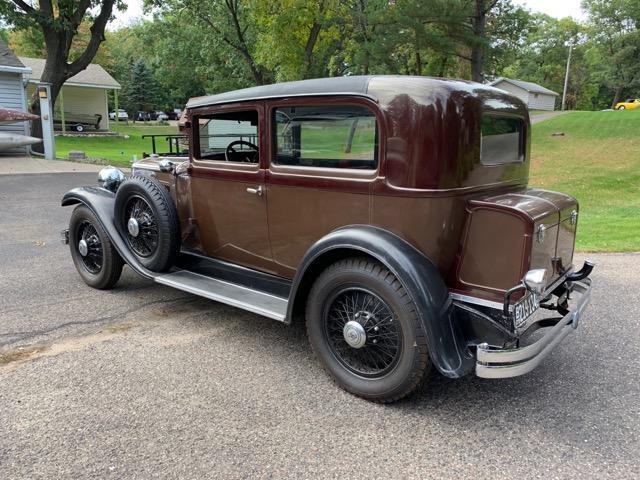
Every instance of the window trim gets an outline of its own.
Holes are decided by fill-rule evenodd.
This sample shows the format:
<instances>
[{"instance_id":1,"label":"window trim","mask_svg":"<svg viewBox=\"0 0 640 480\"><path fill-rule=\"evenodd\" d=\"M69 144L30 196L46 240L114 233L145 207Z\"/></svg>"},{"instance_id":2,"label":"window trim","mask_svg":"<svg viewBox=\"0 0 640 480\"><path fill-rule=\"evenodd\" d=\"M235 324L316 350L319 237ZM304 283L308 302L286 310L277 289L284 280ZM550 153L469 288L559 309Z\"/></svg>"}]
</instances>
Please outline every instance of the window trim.
<instances>
[{"instance_id":1,"label":"window trim","mask_svg":"<svg viewBox=\"0 0 640 480\"><path fill-rule=\"evenodd\" d=\"M231 104L201 107L192 110L189 120L191 123L191 164L195 167L205 167L229 170L257 171L263 168L265 152L265 136L264 107L262 103L251 103L246 105L238 104ZM245 112L247 111L253 111L257 113L258 117L257 131L258 141L258 162L254 163L242 162L231 162L224 160L207 159L201 157L199 123L199 118L207 116L214 116L220 114L239 112Z\"/></svg>"},{"instance_id":2,"label":"window trim","mask_svg":"<svg viewBox=\"0 0 640 480\"><path fill-rule=\"evenodd\" d=\"M275 174L284 174L301 177L310 176L318 177L351 179L356 181L370 180L379 177L385 156L385 140L384 136L385 128L384 118L378 108L376 103L369 99L358 97L336 97L328 98L324 96L306 96L302 97L290 98L269 102L265 114L265 121L267 122L269 143L268 169ZM376 142L374 154L376 165L373 169L339 168L293 165L283 165L275 162L277 151L277 129L275 121L275 112L278 108L295 106L299 107L320 105L327 106L355 106L367 108L375 118L376 124Z\"/></svg>"},{"instance_id":3,"label":"window trim","mask_svg":"<svg viewBox=\"0 0 640 480\"><path fill-rule=\"evenodd\" d=\"M508 165L521 164L526 161L527 122L526 119L519 115L510 114L506 113L489 111L482 111L478 128L479 135L478 136L478 160L483 167L502 167ZM502 163L490 164L484 163L482 157L482 121L484 117L490 117L507 119L511 119L519 121L521 126L520 131L520 136L518 144L519 148L518 156L517 160Z\"/></svg>"}]
</instances>

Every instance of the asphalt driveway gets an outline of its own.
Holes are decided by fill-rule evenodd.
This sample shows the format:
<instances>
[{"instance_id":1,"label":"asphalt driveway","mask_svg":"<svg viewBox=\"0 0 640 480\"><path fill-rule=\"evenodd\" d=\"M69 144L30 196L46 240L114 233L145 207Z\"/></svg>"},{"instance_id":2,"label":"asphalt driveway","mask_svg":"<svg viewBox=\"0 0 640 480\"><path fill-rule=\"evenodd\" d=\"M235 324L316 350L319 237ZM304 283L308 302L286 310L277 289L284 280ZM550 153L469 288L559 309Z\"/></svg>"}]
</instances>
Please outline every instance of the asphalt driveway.
<instances>
[{"instance_id":1,"label":"asphalt driveway","mask_svg":"<svg viewBox=\"0 0 640 480\"><path fill-rule=\"evenodd\" d=\"M342 392L327 378L310 352L302 326L288 326L142 280L127 270L116 290L101 292L85 287L74 269L67 248L58 241L58 233L66 224L71 210L58 207L62 193L73 186L94 183L95 174L0 175L0 478L290 478L637 478L640 467L640 277L640 254L591 255L597 265L592 303L578 330L567 338L538 369L526 376L497 382L470 377L456 381L435 376L412 398L390 406L375 405Z\"/></svg>"}]
</instances>

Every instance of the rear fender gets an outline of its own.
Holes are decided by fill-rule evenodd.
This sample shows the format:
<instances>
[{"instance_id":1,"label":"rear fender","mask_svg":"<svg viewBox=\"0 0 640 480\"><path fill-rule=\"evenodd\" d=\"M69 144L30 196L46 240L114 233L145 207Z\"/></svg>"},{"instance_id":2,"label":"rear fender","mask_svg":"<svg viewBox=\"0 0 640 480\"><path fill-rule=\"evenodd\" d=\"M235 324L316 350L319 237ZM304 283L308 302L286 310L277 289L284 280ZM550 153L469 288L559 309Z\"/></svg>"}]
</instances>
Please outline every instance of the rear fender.
<instances>
[{"instance_id":1,"label":"rear fender","mask_svg":"<svg viewBox=\"0 0 640 480\"><path fill-rule=\"evenodd\" d=\"M308 291L315 278L328 262L360 253L373 257L391 271L401 283L414 302L421 322L424 328L432 362L443 375L452 378L457 378L473 370L474 360L456 324L449 292L438 270L428 258L401 238L386 230L368 225L353 225L335 230L318 241L308 250L297 270L290 293L287 317L288 322L305 302Z\"/></svg>"},{"instance_id":2,"label":"rear fender","mask_svg":"<svg viewBox=\"0 0 640 480\"><path fill-rule=\"evenodd\" d=\"M127 246L120 233L115 222L114 215L115 193L101 187L87 186L72 189L63 196L61 203L62 206L68 206L78 204L84 204L95 214L102 227L106 232L115 248L124 261L137 273L142 276L149 279L153 279L157 274L149 270L139 263Z\"/></svg>"}]
</instances>

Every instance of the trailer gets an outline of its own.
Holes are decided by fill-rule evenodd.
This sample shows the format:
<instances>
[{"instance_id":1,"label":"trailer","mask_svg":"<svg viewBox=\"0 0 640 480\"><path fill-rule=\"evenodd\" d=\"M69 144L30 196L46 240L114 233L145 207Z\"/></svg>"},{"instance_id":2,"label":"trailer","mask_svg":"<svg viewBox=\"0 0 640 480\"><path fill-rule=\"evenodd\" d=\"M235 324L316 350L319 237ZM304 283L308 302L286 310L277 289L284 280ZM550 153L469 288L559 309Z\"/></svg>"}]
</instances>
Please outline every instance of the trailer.
<instances>
[{"instance_id":1,"label":"trailer","mask_svg":"<svg viewBox=\"0 0 640 480\"><path fill-rule=\"evenodd\" d=\"M79 133L84 132L87 128L91 128L95 130L99 130L100 123L103 115L97 114L81 114L64 112L64 120L65 128ZM62 130L63 118L61 114L57 113L54 117L54 128L57 130Z\"/></svg>"}]
</instances>

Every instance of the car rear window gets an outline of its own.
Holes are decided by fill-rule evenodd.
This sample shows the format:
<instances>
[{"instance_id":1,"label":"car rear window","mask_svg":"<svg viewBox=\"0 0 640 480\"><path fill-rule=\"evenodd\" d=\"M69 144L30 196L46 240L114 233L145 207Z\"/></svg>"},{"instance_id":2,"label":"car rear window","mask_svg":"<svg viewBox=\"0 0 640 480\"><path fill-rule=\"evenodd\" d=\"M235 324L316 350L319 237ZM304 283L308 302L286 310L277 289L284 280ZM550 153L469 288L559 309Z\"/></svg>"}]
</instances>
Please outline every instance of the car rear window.
<instances>
[{"instance_id":1,"label":"car rear window","mask_svg":"<svg viewBox=\"0 0 640 480\"><path fill-rule=\"evenodd\" d=\"M367 107L350 105L326 105L322 106L290 106L277 108L274 113L275 133L275 148L274 163L282 165L330 168L376 169L377 165L377 131L375 115Z\"/></svg>"},{"instance_id":2,"label":"car rear window","mask_svg":"<svg viewBox=\"0 0 640 480\"><path fill-rule=\"evenodd\" d=\"M522 162L524 158L524 124L523 120L517 118L494 116L496 115L486 115L482 117L481 132L481 140L480 159L482 164L487 165L498 165L510 163Z\"/></svg>"}]
</instances>

